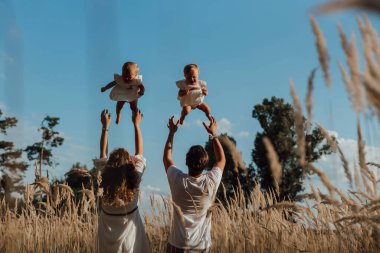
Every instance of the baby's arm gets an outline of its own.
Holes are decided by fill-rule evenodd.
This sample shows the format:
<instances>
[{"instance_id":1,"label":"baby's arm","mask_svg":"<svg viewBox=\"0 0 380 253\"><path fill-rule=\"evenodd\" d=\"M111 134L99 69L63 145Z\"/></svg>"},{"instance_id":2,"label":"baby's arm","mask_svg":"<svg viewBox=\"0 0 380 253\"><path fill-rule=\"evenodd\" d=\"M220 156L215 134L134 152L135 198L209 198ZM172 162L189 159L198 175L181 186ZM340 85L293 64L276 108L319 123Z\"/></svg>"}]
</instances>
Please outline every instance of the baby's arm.
<instances>
[{"instance_id":1,"label":"baby's arm","mask_svg":"<svg viewBox=\"0 0 380 253\"><path fill-rule=\"evenodd\" d=\"M203 95L206 96L208 95L208 89L206 87L206 83L207 82L203 81L200 80L199 82Z\"/></svg>"},{"instance_id":2,"label":"baby's arm","mask_svg":"<svg viewBox=\"0 0 380 253\"><path fill-rule=\"evenodd\" d=\"M104 92L109 89L115 86L117 84L115 83L117 82L113 81L109 83L105 86L101 88L101 92Z\"/></svg>"},{"instance_id":3,"label":"baby's arm","mask_svg":"<svg viewBox=\"0 0 380 253\"><path fill-rule=\"evenodd\" d=\"M204 96L207 96L208 95L208 91L206 87L202 87L202 92Z\"/></svg>"},{"instance_id":4,"label":"baby's arm","mask_svg":"<svg viewBox=\"0 0 380 253\"><path fill-rule=\"evenodd\" d=\"M138 94L141 96L143 96L145 92L145 88L143 84L142 83L138 85Z\"/></svg>"}]
</instances>

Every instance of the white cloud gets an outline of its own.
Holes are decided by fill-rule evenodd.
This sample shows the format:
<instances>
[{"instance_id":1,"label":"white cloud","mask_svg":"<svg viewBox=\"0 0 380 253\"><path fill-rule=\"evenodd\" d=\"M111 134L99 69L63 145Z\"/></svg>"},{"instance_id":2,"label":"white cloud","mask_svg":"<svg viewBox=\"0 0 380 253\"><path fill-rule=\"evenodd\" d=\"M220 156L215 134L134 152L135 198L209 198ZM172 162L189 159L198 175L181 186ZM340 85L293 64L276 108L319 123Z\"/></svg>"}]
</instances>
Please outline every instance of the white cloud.
<instances>
[{"instance_id":1,"label":"white cloud","mask_svg":"<svg viewBox=\"0 0 380 253\"><path fill-rule=\"evenodd\" d=\"M337 138L338 138L338 132L329 130L326 131L328 132L330 136Z\"/></svg>"},{"instance_id":2,"label":"white cloud","mask_svg":"<svg viewBox=\"0 0 380 253\"><path fill-rule=\"evenodd\" d=\"M241 138L248 138L250 135L251 134L247 131L239 131L241 132L237 133L237 136Z\"/></svg>"},{"instance_id":3,"label":"white cloud","mask_svg":"<svg viewBox=\"0 0 380 253\"><path fill-rule=\"evenodd\" d=\"M227 118L226 117L222 117L217 123L218 123L218 132L219 134L226 133L229 135L234 136L236 136L243 139L247 138L251 135L250 134L248 131L242 130L239 132L234 132L238 130L236 130L232 129L234 128L234 124ZM203 121L202 121L199 119L198 118L195 122L195 124L202 128L203 128Z\"/></svg>"},{"instance_id":4,"label":"white cloud","mask_svg":"<svg viewBox=\"0 0 380 253\"><path fill-rule=\"evenodd\" d=\"M220 119L218 123L218 132L220 133L224 133L231 134L232 127L232 123L226 118L224 117Z\"/></svg>"},{"instance_id":5,"label":"white cloud","mask_svg":"<svg viewBox=\"0 0 380 253\"><path fill-rule=\"evenodd\" d=\"M329 179L337 188L342 189L348 189L349 185L348 180L346 176L338 152L330 155L321 157L321 159L315 164L325 172ZM336 132L334 136L335 136L344 155L349 164L349 166L352 177L354 177L354 168L359 166L358 163L359 160L358 155L358 145L356 140L350 139L340 138ZM366 162L380 162L380 147L370 146L365 146ZM325 187L323 185L320 181L317 176L312 176L313 182L318 188L320 188L322 192L326 193ZM375 174L377 177L377 171L375 170Z\"/></svg>"},{"instance_id":6,"label":"white cloud","mask_svg":"<svg viewBox=\"0 0 380 253\"><path fill-rule=\"evenodd\" d=\"M3 116L3 117L6 116L8 109L8 107L4 104L0 102L0 109L2 110Z\"/></svg>"},{"instance_id":7,"label":"white cloud","mask_svg":"<svg viewBox=\"0 0 380 253\"><path fill-rule=\"evenodd\" d=\"M146 190L146 191L155 192L161 192L161 189L157 187L152 186L149 184L146 186L142 188Z\"/></svg>"}]
</instances>

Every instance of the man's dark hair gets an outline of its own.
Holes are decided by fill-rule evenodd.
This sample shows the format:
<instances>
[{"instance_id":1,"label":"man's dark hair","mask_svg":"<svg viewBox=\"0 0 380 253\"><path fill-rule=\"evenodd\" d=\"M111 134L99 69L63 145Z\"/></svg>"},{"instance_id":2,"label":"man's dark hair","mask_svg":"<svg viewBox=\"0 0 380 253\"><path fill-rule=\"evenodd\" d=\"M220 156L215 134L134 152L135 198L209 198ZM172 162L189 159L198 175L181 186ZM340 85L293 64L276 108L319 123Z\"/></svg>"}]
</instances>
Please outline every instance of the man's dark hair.
<instances>
[{"instance_id":1,"label":"man's dark hair","mask_svg":"<svg viewBox=\"0 0 380 253\"><path fill-rule=\"evenodd\" d=\"M186 165L188 166L190 175L191 174L197 174L201 173L205 169L208 164L209 158L207 153L205 149L200 145L195 145L190 148L186 155Z\"/></svg>"}]
</instances>

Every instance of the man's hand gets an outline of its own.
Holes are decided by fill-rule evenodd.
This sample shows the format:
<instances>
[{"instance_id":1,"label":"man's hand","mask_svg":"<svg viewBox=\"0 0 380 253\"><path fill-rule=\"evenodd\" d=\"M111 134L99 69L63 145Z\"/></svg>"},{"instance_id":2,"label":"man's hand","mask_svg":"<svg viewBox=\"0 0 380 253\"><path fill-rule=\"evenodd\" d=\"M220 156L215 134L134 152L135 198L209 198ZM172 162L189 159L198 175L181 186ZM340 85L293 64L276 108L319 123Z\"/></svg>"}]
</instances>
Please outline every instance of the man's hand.
<instances>
[{"instance_id":1,"label":"man's hand","mask_svg":"<svg viewBox=\"0 0 380 253\"><path fill-rule=\"evenodd\" d=\"M110 122L111 118L111 114L109 113L107 109L104 109L101 114L101 122L104 129L108 129Z\"/></svg>"},{"instance_id":2,"label":"man's hand","mask_svg":"<svg viewBox=\"0 0 380 253\"><path fill-rule=\"evenodd\" d=\"M214 117L211 116L210 124L208 127L203 121L203 124L207 132L213 136L214 136L212 143L214 151L215 157L215 162L214 167L217 167L223 171L225 166L226 160L223 148L218 138L214 138L216 137L217 125L217 123Z\"/></svg>"},{"instance_id":3,"label":"man's hand","mask_svg":"<svg viewBox=\"0 0 380 253\"><path fill-rule=\"evenodd\" d=\"M211 117L210 125L208 127L204 121L203 124L203 125L208 133L214 136L216 135L217 129L217 123L214 117Z\"/></svg>"},{"instance_id":4,"label":"man's hand","mask_svg":"<svg viewBox=\"0 0 380 253\"><path fill-rule=\"evenodd\" d=\"M138 87L138 94L141 96L143 96L145 92L145 88L144 85L140 84Z\"/></svg>"},{"instance_id":5,"label":"man's hand","mask_svg":"<svg viewBox=\"0 0 380 253\"><path fill-rule=\"evenodd\" d=\"M163 161L165 169L166 172L170 166L174 165L174 163L172 159L172 153L173 145L174 133L176 132L178 128L179 120L177 120L176 124L174 121L174 116L172 116L169 120L167 126L169 128L169 132L167 140L165 145L163 157Z\"/></svg>"},{"instance_id":6,"label":"man's hand","mask_svg":"<svg viewBox=\"0 0 380 253\"><path fill-rule=\"evenodd\" d=\"M135 126L139 126L140 123L142 119L143 115L140 110L136 113L133 113L132 116L132 121Z\"/></svg>"},{"instance_id":7,"label":"man's hand","mask_svg":"<svg viewBox=\"0 0 380 253\"><path fill-rule=\"evenodd\" d=\"M208 95L208 91L207 88L202 88L202 92L204 96L207 96Z\"/></svg>"},{"instance_id":8,"label":"man's hand","mask_svg":"<svg viewBox=\"0 0 380 253\"><path fill-rule=\"evenodd\" d=\"M177 120L176 124L174 121L174 116L172 116L169 120L168 124L167 125L168 129L169 127L169 131L170 133L174 133L176 132L178 128L179 120Z\"/></svg>"}]
</instances>

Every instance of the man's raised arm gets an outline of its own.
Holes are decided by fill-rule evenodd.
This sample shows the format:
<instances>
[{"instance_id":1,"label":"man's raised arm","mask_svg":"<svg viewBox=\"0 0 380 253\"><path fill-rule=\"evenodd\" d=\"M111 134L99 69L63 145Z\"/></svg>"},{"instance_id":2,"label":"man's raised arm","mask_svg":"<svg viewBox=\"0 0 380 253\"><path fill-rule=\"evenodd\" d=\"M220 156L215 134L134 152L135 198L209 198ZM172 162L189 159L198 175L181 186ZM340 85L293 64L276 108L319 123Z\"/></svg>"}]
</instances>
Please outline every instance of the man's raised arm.
<instances>
[{"instance_id":1,"label":"man's raised arm","mask_svg":"<svg viewBox=\"0 0 380 253\"><path fill-rule=\"evenodd\" d=\"M223 171L225 166L226 161L224 152L221 144L216 134L217 128L217 123L214 117L213 116L211 122L210 120L210 124L208 127L203 121L203 124L208 133L211 135L210 139L211 139L215 155L216 161L214 165L214 167L218 167L219 168Z\"/></svg>"},{"instance_id":2,"label":"man's raised arm","mask_svg":"<svg viewBox=\"0 0 380 253\"><path fill-rule=\"evenodd\" d=\"M176 130L177 132L179 122L178 120L175 124L174 121L174 116L172 116L169 120L167 127L169 128L169 132L168 136L164 150L163 159L164 166L166 172L170 166L174 165L172 158L173 141Z\"/></svg>"}]
</instances>

